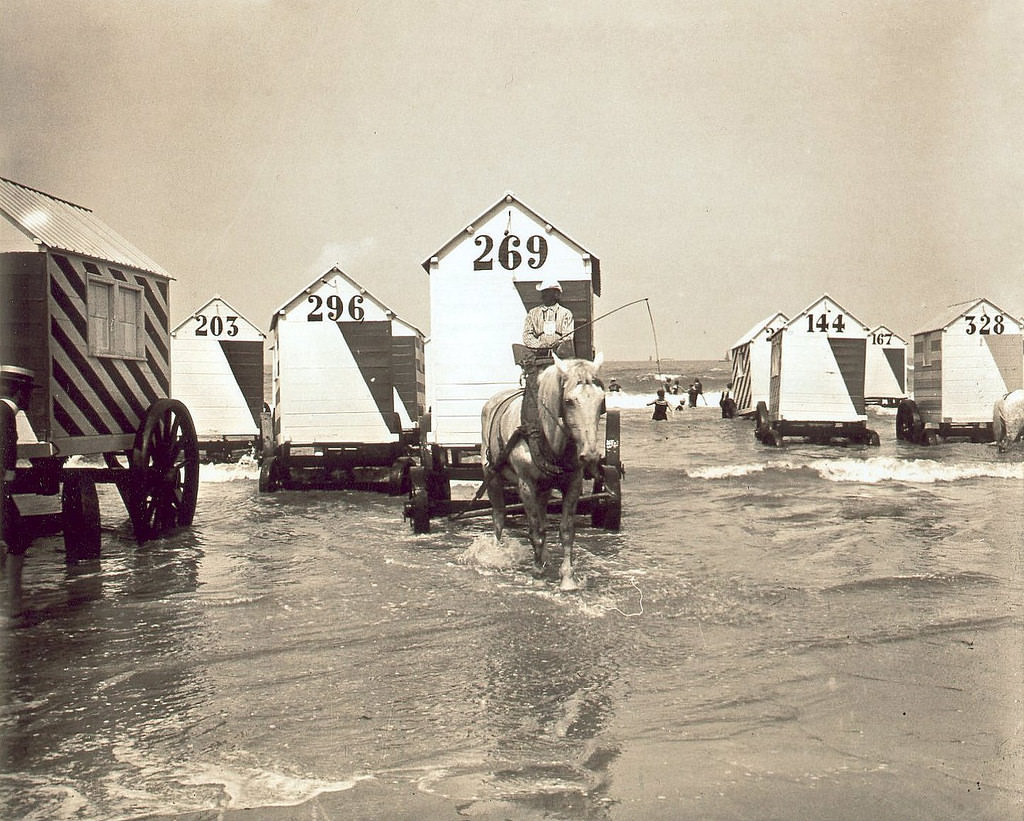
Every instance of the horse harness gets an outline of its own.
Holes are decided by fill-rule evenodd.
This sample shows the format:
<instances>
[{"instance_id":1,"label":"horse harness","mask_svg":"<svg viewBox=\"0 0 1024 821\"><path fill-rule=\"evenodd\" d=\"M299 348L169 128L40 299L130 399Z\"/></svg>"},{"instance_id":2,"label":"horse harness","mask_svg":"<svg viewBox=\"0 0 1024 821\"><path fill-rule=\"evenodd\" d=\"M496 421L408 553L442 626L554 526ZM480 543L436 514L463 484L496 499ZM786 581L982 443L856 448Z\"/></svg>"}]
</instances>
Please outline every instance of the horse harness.
<instances>
[{"instance_id":1,"label":"horse harness","mask_svg":"<svg viewBox=\"0 0 1024 821\"><path fill-rule=\"evenodd\" d=\"M554 454L546 437L541 437L539 444L540 453L536 452L533 442L529 438L525 424L520 424L513 432L495 459L488 443L487 457L495 471L501 470L508 461L511 451L520 440L525 440L531 452L535 466L544 474L550 478L556 478L572 472L576 455L575 443L571 436L566 436L566 447L561 457ZM524 394L525 388L512 393L499 404L492 416L492 423L514 399ZM557 423L563 424L560 411Z\"/></svg>"}]
</instances>

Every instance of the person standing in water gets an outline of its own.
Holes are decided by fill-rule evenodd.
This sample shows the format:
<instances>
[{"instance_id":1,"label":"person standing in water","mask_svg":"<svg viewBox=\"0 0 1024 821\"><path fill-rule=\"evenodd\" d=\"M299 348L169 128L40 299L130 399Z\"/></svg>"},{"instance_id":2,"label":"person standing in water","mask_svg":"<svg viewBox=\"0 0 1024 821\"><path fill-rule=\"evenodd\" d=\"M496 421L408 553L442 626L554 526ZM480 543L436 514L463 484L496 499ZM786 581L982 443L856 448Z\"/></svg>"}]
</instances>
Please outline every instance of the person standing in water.
<instances>
[{"instance_id":1,"label":"person standing in water","mask_svg":"<svg viewBox=\"0 0 1024 821\"><path fill-rule=\"evenodd\" d=\"M655 407L651 418L653 422L667 420L667 412L670 406L668 401L665 398L665 393L664 389L657 389L657 398L646 405Z\"/></svg>"},{"instance_id":2,"label":"person standing in water","mask_svg":"<svg viewBox=\"0 0 1024 821\"><path fill-rule=\"evenodd\" d=\"M18 616L22 611L22 579L25 553L30 540L23 526L19 512L12 496L12 488L16 473L18 438L16 416L28 406L35 380L33 371L13 365L0 366L0 471L0 538L3 542L1 557L8 576L9 608L11 617Z\"/></svg>"}]
</instances>

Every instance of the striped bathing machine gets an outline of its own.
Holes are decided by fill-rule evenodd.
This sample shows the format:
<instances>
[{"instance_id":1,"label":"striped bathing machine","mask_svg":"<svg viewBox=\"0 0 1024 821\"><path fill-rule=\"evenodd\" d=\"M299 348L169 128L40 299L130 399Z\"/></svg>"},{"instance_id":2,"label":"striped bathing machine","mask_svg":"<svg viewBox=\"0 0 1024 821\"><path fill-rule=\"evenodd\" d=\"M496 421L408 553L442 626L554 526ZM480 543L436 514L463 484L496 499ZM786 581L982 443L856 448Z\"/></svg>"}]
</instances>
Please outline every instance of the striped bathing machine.
<instances>
[{"instance_id":1,"label":"striped bathing machine","mask_svg":"<svg viewBox=\"0 0 1024 821\"><path fill-rule=\"evenodd\" d=\"M736 404L736 416L753 416L759 402L767 402L769 397L771 357L771 340L774 333L788 322L788 317L780 311L761 320L730 347L729 357L731 361L732 396Z\"/></svg>"},{"instance_id":2,"label":"striped bathing machine","mask_svg":"<svg viewBox=\"0 0 1024 821\"><path fill-rule=\"evenodd\" d=\"M33 250L11 250L0 254L0 361L34 370L38 384L24 418L19 420L19 467L14 490L29 495L62 496L61 517L68 561L94 557L99 553L99 515L95 483L115 482L126 505L137 538L142 542L174 527L192 524L198 488L198 453L191 415L183 403L170 398L169 274L97 218L89 209L0 177L0 213L28 239Z\"/></svg>"}]
</instances>

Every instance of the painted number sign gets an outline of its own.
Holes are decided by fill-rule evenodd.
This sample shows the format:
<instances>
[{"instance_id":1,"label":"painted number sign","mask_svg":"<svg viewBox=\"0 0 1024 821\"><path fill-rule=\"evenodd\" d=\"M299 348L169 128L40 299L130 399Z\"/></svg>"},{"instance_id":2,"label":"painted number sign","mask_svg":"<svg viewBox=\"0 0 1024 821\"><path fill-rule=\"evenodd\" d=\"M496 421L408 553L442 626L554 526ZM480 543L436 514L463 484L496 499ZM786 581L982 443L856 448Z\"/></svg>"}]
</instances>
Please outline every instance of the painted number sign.
<instances>
[{"instance_id":1,"label":"painted number sign","mask_svg":"<svg viewBox=\"0 0 1024 821\"><path fill-rule=\"evenodd\" d=\"M891 344L893 335L893 332L877 332L872 334L873 345L882 345Z\"/></svg>"},{"instance_id":2,"label":"painted number sign","mask_svg":"<svg viewBox=\"0 0 1024 821\"><path fill-rule=\"evenodd\" d=\"M195 336L211 336L218 337L222 335L233 337L237 335L239 331L237 324L237 316L230 315L223 318L219 314L209 318L203 314L198 314L194 317L198 324L195 332Z\"/></svg>"},{"instance_id":3,"label":"painted number sign","mask_svg":"<svg viewBox=\"0 0 1024 821\"><path fill-rule=\"evenodd\" d=\"M1005 320L1004 315L1000 314L991 317L985 314L979 316L967 315L963 317L966 324L966 335L972 335L977 334L981 335L1000 334L1004 333L1005 327Z\"/></svg>"},{"instance_id":4,"label":"painted number sign","mask_svg":"<svg viewBox=\"0 0 1024 821\"><path fill-rule=\"evenodd\" d=\"M837 333L843 333L846 328L843 314L838 314L830 323L827 313L822 313L816 317L814 314L808 314L807 319L807 332L820 332L827 333L831 330Z\"/></svg>"},{"instance_id":5,"label":"painted number sign","mask_svg":"<svg viewBox=\"0 0 1024 821\"><path fill-rule=\"evenodd\" d=\"M541 235L531 235L526 241L524 247L521 238L513 234L506 235L496 247L494 238L486 234L480 234L474 240L474 244L481 249L473 264L474 271L488 271L493 270L495 258L502 268L511 271L517 269L525 260L530 269L540 269L546 261L548 253L547 239Z\"/></svg>"},{"instance_id":6,"label":"painted number sign","mask_svg":"<svg viewBox=\"0 0 1024 821\"><path fill-rule=\"evenodd\" d=\"M332 294L323 299L319 294L311 294L306 301L313 306L307 314L307 322L321 322L326 317L330 321L337 322L347 316L352 320L359 322L363 321L365 317L365 310L362 305L364 298L358 294L352 296L346 304L340 295Z\"/></svg>"}]
</instances>

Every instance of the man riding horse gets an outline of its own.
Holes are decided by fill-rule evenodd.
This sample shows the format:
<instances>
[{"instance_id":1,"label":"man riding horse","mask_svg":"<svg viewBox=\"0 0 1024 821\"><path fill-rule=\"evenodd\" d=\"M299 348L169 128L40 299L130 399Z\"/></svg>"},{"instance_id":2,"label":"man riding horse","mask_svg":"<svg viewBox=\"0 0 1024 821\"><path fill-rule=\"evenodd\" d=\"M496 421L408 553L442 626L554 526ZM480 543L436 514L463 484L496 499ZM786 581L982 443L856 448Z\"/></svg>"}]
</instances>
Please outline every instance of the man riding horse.
<instances>
[{"instance_id":1,"label":"man riding horse","mask_svg":"<svg viewBox=\"0 0 1024 821\"><path fill-rule=\"evenodd\" d=\"M571 357L575 355L573 340L574 334L574 318L572 312L560 303L562 288L557 279L545 278L537 287L542 299L542 304L533 308L526 315L523 332L523 346L515 346L517 362L523 369L525 377L521 422L535 463L547 473L556 473L560 469L552 461L544 445L538 409L538 374L552 362L551 352L561 357Z\"/></svg>"}]
</instances>

